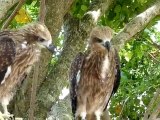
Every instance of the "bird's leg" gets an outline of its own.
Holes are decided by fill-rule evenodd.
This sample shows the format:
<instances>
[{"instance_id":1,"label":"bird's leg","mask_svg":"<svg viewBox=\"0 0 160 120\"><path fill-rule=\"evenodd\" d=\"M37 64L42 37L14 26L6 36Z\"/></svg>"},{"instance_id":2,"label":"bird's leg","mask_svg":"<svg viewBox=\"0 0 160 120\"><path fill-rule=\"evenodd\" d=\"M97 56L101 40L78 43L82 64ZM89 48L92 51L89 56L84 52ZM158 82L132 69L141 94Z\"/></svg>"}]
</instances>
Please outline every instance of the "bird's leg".
<instances>
[{"instance_id":1,"label":"bird's leg","mask_svg":"<svg viewBox=\"0 0 160 120\"><path fill-rule=\"evenodd\" d=\"M84 105L80 105L82 106L79 106L78 110L76 112L76 120L80 120L78 119L82 120L86 120L86 109Z\"/></svg>"},{"instance_id":2,"label":"bird's leg","mask_svg":"<svg viewBox=\"0 0 160 120\"><path fill-rule=\"evenodd\" d=\"M4 120L3 114L0 112L0 120Z\"/></svg>"},{"instance_id":3,"label":"bird's leg","mask_svg":"<svg viewBox=\"0 0 160 120\"><path fill-rule=\"evenodd\" d=\"M3 118L8 119L14 119L14 115L10 114L8 111L7 107L9 103L10 102L6 99L5 98L2 102L2 106L4 111L3 115L2 113Z\"/></svg>"},{"instance_id":4,"label":"bird's leg","mask_svg":"<svg viewBox=\"0 0 160 120\"><path fill-rule=\"evenodd\" d=\"M9 100L7 98L3 98L2 103L2 105L4 112L5 115L10 115L10 113L8 111L7 107L9 103Z\"/></svg>"},{"instance_id":5,"label":"bird's leg","mask_svg":"<svg viewBox=\"0 0 160 120\"><path fill-rule=\"evenodd\" d=\"M14 115L9 113L7 107L7 105L6 104L2 104L4 110L4 114L2 114L2 117L5 119L9 119L14 120ZM2 118L2 120L3 120L3 119Z\"/></svg>"},{"instance_id":6,"label":"bird's leg","mask_svg":"<svg viewBox=\"0 0 160 120\"><path fill-rule=\"evenodd\" d=\"M86 120L86 112L83 112L79 115L81 116L81 120Z\"/></svg>"},{"instance_id":7,"label":"bird's leg","mask_svg":"<svg viewBox=\"0 0 160 120\"><path fill-rule=\"evenodd\" d=\"M95 112L96 120L100 120L101 118L101 114L102 114L101 110L96 110Z\"/></svg>"},{"instance_id":8,"label":"bird's leg","mask_svg":"<svg viewBox=\"0 0 160 120\"><path fill-rule=\"evenodd\" d=\"M2 104L3 110L4 110L4 114L8 115L7 114L9 115L11 113L8 112L7 105L6 104Z\"/></svg>"}]
</instances>

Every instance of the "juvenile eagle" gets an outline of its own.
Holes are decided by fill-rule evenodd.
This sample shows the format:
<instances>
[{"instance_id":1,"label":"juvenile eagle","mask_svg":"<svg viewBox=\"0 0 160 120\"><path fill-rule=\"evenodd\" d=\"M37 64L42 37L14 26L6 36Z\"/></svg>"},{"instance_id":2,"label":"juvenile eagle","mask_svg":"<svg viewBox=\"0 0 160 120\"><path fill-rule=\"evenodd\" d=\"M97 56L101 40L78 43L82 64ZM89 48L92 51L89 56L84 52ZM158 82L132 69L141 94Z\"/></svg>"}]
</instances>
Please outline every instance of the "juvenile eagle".
<instances>
[{"instance_id":1,"label":"juvenile eagle","mask_svg":"<svg viewBox=\"0 0 160 120\"><path fill-rule=\"evenodd\" d=\"M51 45L52 41L51 35L47 28L44 24L38 22L36 23L32 23L25 26L19 29L6 31L1 31L0 34L0 101L2 105L4 112L3 116L8 115L10 115L7 109L7 106L15 93L18 86L25 77L30 70L31 66L37 61L40 55L40 50L43 46L47 48L51 51L53 52L55 47Z\"/></svg>"},{"instance_id":2,"label":"juvenile eagle","mask_svg":"<svg viewBox=\"0 0 160 120\"><path fill-rule=\"evenodd\" d=\"M103 116L103 112L106 108L112 94L116 92L118 88L120 81L120 72L119 59L118 54L116 50L111 44L112 35L112 31L111 28L107 27L95 27L92 31L90 35L89 41L89 45L88 50L84 53L79 53L73 61L71 65L70 76L69 75L70 83L70 92L72 111L74 119L79 120L101 120L102 116Z\"/></svg>"}]
</instances>

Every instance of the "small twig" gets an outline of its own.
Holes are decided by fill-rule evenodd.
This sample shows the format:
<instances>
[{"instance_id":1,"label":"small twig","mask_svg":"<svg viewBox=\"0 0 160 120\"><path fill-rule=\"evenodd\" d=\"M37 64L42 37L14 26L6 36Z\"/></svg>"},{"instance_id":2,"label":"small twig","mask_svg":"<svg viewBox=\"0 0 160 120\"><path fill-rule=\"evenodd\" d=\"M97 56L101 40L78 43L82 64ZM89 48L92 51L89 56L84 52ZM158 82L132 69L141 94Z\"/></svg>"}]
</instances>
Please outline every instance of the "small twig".
<instances>
[{"instance_id":1,"label":"small twig","mask_svg":"<svg viewBox=\"0 0 160 120\"><path fill-rule=\"evenodd\" d=\"M5 22L2 27L1 30L6 29L9 25L12 20L13 20L17 13L21 8L25 2L25 0L20 0L18 4L13 12Z\"/></svg>"},{"instance_id":2,"label":"small twig","mask_svg":"<svg viewBox=\"0 0 160 120\"><path fill-rule=\"evenodd\" d=\"M160 62L159 60L154 57L150 52L149 54L153 59L154 60L158 62Z\"/></svg>"},{"instance_id":3,"label":"small twig","mask_svg":"<svg viewBox=\"0 0 160 120\"><path fill-rule=\"evenodd\" d=\"M159 44L155 42L151 39L151 42L150 42L152 45L153 46L160 50L160 45Z\"/></svg>"},{"instance_id":4,"label":"small twig","mask_svg":"<svg viewBox=\"0 0 160 120\"><path fill-rule=\"evenodd\" d=\"M45 22L46 10L45 0L41 0L40 3L40 8L38 21L44 23Z\"/></svg>"},{"instance_id":5,"label":"small twig","mask_svg":"<svg viewBox=\"0 0 160 120\"><path fill-rule=\"evenodd\" d=\"M29 120L34 120L34 112L35 108L36 98L37 87L38 81L39 67L39 62L36 62L34 68L33 74L33 78L31 92L30 106L29 113L29 117L28 115Z\"/></svg>"},{"instance_id":6,"label":"small twig","mask_svg":"<svg viewBox=\"0 0 160 120\"><path fill-rule=\"evenodd\" d=\"M129 98L130 97L127 97L124 102L120 113L119 116L120 119L122 116L123 110Z\"/></svg>"},{"instance_id":7,"label":"small twig","mask_svg":"<svg viewBox=\"0 0 160 120\"><path fill-rule=\"evenodd\" d=\"M160 45L154 42L153 43L152 45L159 49L160 51Z\"/></svg>"}]
</instances>

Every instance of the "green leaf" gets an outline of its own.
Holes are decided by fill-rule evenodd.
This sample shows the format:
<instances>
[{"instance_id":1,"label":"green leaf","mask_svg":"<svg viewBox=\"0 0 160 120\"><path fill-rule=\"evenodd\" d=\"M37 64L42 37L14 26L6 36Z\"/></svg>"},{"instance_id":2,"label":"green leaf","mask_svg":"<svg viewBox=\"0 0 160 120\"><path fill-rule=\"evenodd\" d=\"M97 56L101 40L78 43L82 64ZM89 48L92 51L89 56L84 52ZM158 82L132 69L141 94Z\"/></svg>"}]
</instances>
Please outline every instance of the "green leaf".
<instances>
[{"instance_id":1,"label":"green leaf","mask_svg":"<svg viewBox=\"0 0 160 120\"><path fill-rule=\"evenodd\" d=\"M32 3L32 0L26 0L26 4L29 5Z\"/></svg>"},{"instance_id":2,"label":"green leaf","mask_svg":"<svg viewBox=\"0 0 160 120\"><path fill-rule=\"evenodd\" d=\"M126 61L130 62L129 61L132 57L132 53L133 52L130 51L126 52L124 56L126 60Z\"/></svg>"},{"instance_id":3,"label":"green leaf","mask_svg":"<svg viewBox=\"0 0 160 120\"><path fill-rule=\"evenodd\" d=\"M119 13L121 10L121 6L119 5L117 5L114 10L115 13Z\"/></svg>"},{"instance_id":4,"label":"green leaf","mask_svg":"<svg viewBox=\"0 0 160 120\"><path fill-rule=\"evenodd\" d=\"M81 10L86 11L87 10L87 6L83 5L81 5Z\"/></svg>"}]
</instances>

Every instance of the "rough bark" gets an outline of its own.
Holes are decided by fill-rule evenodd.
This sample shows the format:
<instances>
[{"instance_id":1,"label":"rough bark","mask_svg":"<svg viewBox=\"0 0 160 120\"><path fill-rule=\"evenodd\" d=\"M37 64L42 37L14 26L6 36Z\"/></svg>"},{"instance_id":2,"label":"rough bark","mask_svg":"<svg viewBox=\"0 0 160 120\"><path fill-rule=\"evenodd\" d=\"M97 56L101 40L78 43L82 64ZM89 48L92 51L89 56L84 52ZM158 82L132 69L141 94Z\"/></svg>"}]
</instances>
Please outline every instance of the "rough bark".
<instances>
[{"instance_id":1,"label":"rough bark","mask_svg":"<svg viewBox=\"0 0 160 120\"><path fill-rule=\"evenodd\" d=\"M5 16L7 12L12 6L18 2L18 0L1 0L0 3L1 7L0 8L0 20Z\"/></svg>"}]
</instances>

